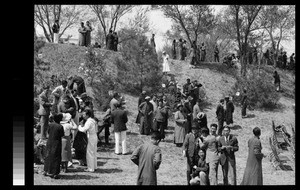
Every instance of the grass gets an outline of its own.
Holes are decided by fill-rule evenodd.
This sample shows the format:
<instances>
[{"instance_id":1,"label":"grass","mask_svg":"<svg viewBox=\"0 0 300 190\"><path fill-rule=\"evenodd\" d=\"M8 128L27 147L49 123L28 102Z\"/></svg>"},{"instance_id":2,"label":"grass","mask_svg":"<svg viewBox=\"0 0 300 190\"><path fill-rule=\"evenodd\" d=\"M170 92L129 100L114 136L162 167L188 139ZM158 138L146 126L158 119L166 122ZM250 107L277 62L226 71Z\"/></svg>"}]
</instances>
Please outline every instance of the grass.
<instances>
[{"instance_id":1,"label":"grass","mask_svg":"<svg viewBox=\"0 0 300 190\"><path fill-rule=\"evenodd\" d=\"M34 185L135 185L137 176L137 167L130 159L130 155L118 156L114 154L114 136L112 132L110 136L112 145L107 147L102 145L98 149L97 155L98 169L96 173L87 173L83 172L84 167L76 166L76 168L70 169L70 173L61 174L62 179L56 180L46 177L38 173L34 173ZM241 108L237 105L233 116L234 124L241 126L232 129L231 133L235 135L239 142L239 151L236 152L237 172L237 184L241 183L247 159L248 153L247 141L252 137L252 129L256 126L260 127L262 131L261 140L263 149L262 152L267 155L271 152L268 142L268 138L272 133L272 120L274 120L276 125L283 124L287 127L287 131L291 133L290 123L295 126L295 114L292 105L296 100L283 94L279 102L283 105L282 109L273 111L251 110L246 113L252 116L243 120L241 117ZM194 69L189 69L187 62L172 60L171 69L171 73L175 75L179 84L184 84L189 76L192 80L196 79L203 84L208 98L203 106L208 119L208 124L217 123L215 112L217 106L218 100L228 93L235 80L234 76L228 71L220 65L216 63L205 63ZM166 141L159 144L162 151L162 162L160 167L157 172L158 185L186 185L186 158L182 157L182 148L177 147L173 144L174 134L174 121L170 118L168 129L166 131ZM127 94L124 94L127 102L126 107L130 111L129 120L127 124L127 147L131 153L136 147L144 142L149 140L149 136L140 135L138 127L135 123L135 119L137 115L137 105L138 97ZM275 170L267 158L264 158L262 164L263 169L264 185L295 185L295 164L291 162L284 163L292 167L292 171ZM282 81L288 85L287 91L292 88L292 77L282 71ZM218 183L222 185L222 172L219 165L218 178ZM36 168L37 172L42 170L42 164ZM104 130L101 135L104 142ZM288 155L289 152L283 152L282 155ZM290 92L285 93L290 95Z\"/></svg>"}]
</instances>

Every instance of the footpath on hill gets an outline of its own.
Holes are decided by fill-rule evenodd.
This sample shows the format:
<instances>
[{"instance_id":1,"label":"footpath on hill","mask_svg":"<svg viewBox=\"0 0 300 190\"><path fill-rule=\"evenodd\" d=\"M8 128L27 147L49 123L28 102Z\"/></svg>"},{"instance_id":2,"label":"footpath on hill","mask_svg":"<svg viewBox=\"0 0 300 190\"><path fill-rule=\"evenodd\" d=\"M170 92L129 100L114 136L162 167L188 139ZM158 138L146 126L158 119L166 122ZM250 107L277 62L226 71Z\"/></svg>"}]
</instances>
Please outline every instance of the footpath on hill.
<instances>
[{"instance_id":1,"label":"footpath on hill","mask_svg":"<svg viewBox=\"0 0 300 190\"><path fill-rule=\"evenodd\" d=\"M110 146L102 145L98 147L97 158L98 168L95 173L89 173L82 171L86 168L75 164L70 169L70 173L61 173L61 179L56 180L43 176L38 172L42 170L42 165L38 166L34 175L34 185L135 185L137 177L137 167L130 159L130 155L114 155L114 135L110 127ZM252 117L245 119L241 119L241 109L236 105L233 119L235 124L241 127L232 130L231 133L235 135L239 142L239 150L236 154L237 170L237 184L241 183L247 159L248 153L247 140L252 137L252 129L256 126L260 127L262 131L261 139L263 148L263 153L267 154L271 152L268 142L268 138L271 134L272 120L277 124L285 124L289 132L291 132L289 124L295 125L295 115L292 109L293 100L284 98L279 101L285 106L280 110L271 112L253 111L247 111ZM228 91L234 83L235 79L231 76L224 73L221 73L204 66L199 68L191 69L186 61L170 60L174 64L170 64L171 74L175 74L175 78L182 86L188 77L192 80L196 79L204 86L208 103L204 110L207 115L209 125L217 120L215 114L217 103ZM182 157L182 148L177 147L173 144L174 134L174 122L171 118L166 133L165 141L159 144L162 151L162 163L157 173L158 185L186 185L186 158ZM138 98L125 94L126 104L129 114L129 119L127 125L127 145L129 152L132 152L136 147L144 142L149 140L150 136L140 135L138 131L138 127L135 121L137 114L137 106ZM268 159L264 158L262 163L263 167L263 171L264 185L295 185L295 166L290 162L285 163L290 165L292 170L287 171L275 170ZM221 186L223 184L221 167L219 167L218 176L218 182ZM104 132L102 132L102 142L104 142ZM210 63L214 65L219 63Z\"/></svg>"}]
</instances>

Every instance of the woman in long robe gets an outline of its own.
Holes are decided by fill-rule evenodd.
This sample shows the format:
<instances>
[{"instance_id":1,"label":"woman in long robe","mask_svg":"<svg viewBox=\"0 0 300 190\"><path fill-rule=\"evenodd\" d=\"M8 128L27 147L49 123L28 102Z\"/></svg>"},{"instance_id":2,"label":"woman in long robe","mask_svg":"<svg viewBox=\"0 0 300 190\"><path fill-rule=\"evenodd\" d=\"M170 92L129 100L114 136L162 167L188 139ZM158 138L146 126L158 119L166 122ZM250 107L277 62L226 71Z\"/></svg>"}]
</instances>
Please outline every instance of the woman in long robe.
<instances>
[{"instance_id":1,"label":"woman in long robe","mask_svg":"<svg viewBox=\"0 0 300 190\"><path fill-rule=\"evenodd\" d=\"M241 185L263 185L262 162L262 158L265 156L263 155L265 154L261 153L262 148L260 139L259 139L261 132L260 128L256 127L253 130L254 136L248 142L249 151L248 152L248 157L246 166L243 178Z\"/></svg>"},{"instance_id":2,"label":"woman in long robe","mask_svg":"<svg viewBox=\"0 0 300 190\"><path fill-rule=\"evenodd\" d=\"M78 28L79 36L79 41L78 45L81 46L85 46L86 42L85 41L86 31L87 33L86 27L85 27L83 22L81 22L81 25L79 29Z\"/></svg>"},{"instance_id":3,"label":"woman in long robe","mask_svg":"<svg viewBox=\"0 0 300 190\"><path fill-rule=\"evenodd\" d=\"M180 103L177 107L177 109L179 109L175 114L174 118L175 120L175 124L174 139L174 143L178 146L182 146L183 142L184 142L185 134L185 129L187 121L185 114L183 111L183 105L181 104Z\"/></svg>"},{"instance_id":4,"label":"woman in long robe","mask_svg":"<svg viewBox=\"0 0 300 190\"><path fill-rule=\"evenodd\" d=\"M73 143L73 147L75 150L75 158L79 160L80 164L81 165L86 166L86 151L88 142L87 135L85 132L82 132L78 130ZM80 122L82 126L86 120L80 117Z\"/></svg>"},{"instance_id":5,"label":"woman in long robe","mask_svg":"<svg viewBox=\"0 0 300 190\"><path fill-rule=\"evenodd\" d=\"M92 110L88 109L83 112L83 116L86 120L84 126L79 125L78 130L82 132L87 132L88 141L86 153L87 169L84 171L89 172L94 172L97 168L97 154L96 156L97 150L97 144L98 140L97 133L97 123L93 117L93 115Z\"/></svg>"},{"instance_id":6,"label":"woman in long robe","mask_svg":"<svg viewBox=\"0 0 300 190\"><path fill-rule=\"evenodd\" d=\"M62 119L63 115L61 114L56 114L58 115L54 115L54 123L50 123L49 126L49 135L46 146L46 156L44 166L44 175L47 176L57 179L60 172L61 159L62 143L62 138L64 135L64 131L63 126L59 123Z\"/></svg>"},{"instance_id":7,"label":"woman in long robe","mask_svg":"<svg viewBox=\"0 0 300 190\"><path fill-rule=\"evenodd\" d=\"M174 38L172 45L172 53L173 59L176 59L176 41Z\"/></svg>"},{"instance_id":8,"label":"woman in long robe","mask_svg":"<svg viewBox=\"0 0 300 190\"><path fill-rule=\"evenodd\" d=\"M91 26L89 21L86 21L86 27L85 25L86 30L85 41L85 46L87 47L91 45L91 33L93 29Z\"/></svg>"}]
</instances>

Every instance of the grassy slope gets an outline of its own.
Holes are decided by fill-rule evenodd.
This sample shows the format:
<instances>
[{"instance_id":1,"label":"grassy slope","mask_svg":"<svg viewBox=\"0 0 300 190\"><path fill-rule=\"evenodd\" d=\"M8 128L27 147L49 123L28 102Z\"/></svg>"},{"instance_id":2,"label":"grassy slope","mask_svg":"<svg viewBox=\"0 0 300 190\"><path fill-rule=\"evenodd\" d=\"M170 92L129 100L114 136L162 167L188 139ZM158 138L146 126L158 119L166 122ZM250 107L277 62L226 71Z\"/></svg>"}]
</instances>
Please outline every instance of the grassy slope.
<instances>
[{"instance_id":1,"label":"grassy slope","mask_svg":"<svg viewBox=\"0 0 300 190\"><path fill-rule=\"evenodd\" d=\"M113 144L111 147L100 146L97 153L98 159L98 169L96 173L87 173L83 172L83 168L76 165L76 168L70 169L71 173L62 174L62 180L54 180L43 176L40 174L34 174L34 184L39 185L133 185L136 183L137 167L130 160L130 155L122 156L118 156L114 154ZM232 130L232 133L237 136L240 148L236 154L237 168L237 185L241 182L246 164L247 157L248 153L247 142L252 135L252 127L259 126L262 130L262 134L261 139L264 153L267 154L271 152L268 142L268 138L271 133L271 121L274 120L276 124L285 124L291 133L290 124L295 125L295 115L292 109L293 99L282 97L280 101L282 105L282 109L272 112L250 111L247 112L255 117L242 120L240 115L241 111L240 107L236 106L236 110L234 114L234 122L242 127L240 129ZM215 114L215 110L218 100L226 94L235 81L221 65L207 63L196 69L189 69L187 63L175 60L171 66L171 72L176 75L176 80L183 84L188 76L192 80L196 79L203 84L210 104L205 108L208 118L208 123L216 122ZM171 118L167 132L166 141L160 143L163 155L163 161L157 173L158 181L159 185L186 185L186 159L181 156L182 149L177 147L173 143L173 137L174 123ZM275 171L268 159L266 157L263 161L263 173L265 185L295 185L295 167L291 162L285 163L292 167L294 171L283 171L281 170ZM127 108L130 112L129 120L127 124L128 129L127 136L127 145L130 152L143 142L148 140L149 137L139 135L138 128L134 122L137 114L137 97L130 96L125 94L127 102ZM222 184L222 176L221 167L219 167L219 177L218 182ZM286 77L282 77L283 83L290 83ZM111 142L114 143L114 137L111 133ZM39 165L39 170L43 167Z\"/></svg>"}]
</instances>

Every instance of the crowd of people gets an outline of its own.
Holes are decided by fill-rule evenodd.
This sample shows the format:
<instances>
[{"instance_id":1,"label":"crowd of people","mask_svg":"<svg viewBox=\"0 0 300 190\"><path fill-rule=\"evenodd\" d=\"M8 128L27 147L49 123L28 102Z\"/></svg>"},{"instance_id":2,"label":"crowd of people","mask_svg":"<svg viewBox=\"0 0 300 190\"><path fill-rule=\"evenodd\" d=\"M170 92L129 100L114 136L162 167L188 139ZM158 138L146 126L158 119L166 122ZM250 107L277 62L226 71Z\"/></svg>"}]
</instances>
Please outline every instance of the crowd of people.
<instances>
[{"instance_id":1,"label":"crowd of people","mask_svg":"<svg viewBox=\"0 0 300 190\"><path fill-rule=\"evenodd\" d=\"M289 58L289 62L288 59L287 52L282 49L281 49L278 54L277 59L275 60L277 64L277 67L281 69L290 70L295 70L295 53L292 53ZM264 63L268 65L273 65L275 64L273 59L275 56L273 51L268 49L267 49L265 53L263 54L264 62Z\"/></svg>"}]
</instances>

